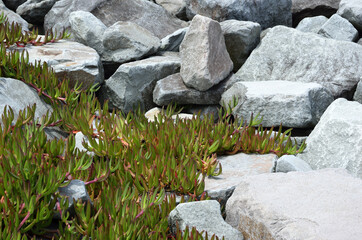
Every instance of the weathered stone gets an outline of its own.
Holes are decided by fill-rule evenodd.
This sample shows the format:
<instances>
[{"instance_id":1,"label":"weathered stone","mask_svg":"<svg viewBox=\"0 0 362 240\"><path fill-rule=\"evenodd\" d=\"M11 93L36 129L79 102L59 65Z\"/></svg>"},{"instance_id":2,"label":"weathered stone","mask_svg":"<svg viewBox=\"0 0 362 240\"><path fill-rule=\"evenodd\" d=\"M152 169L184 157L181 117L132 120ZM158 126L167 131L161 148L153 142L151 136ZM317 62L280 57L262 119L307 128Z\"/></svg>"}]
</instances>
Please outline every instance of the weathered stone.
<instances>
[{"instance_id":1,"label":"weathered stone","mask_svg":"<svg viewBox=\"0 0 362 240\"><path fill-rule=\"evenodd\" d=\"M178 17L180 19L187 20L186 13L186 4L185 0L155 0L155 2L164 8L170 13L174 16Z\"/></svg>"},{"instance_id":2,"label":"weathered stone","mask_svg":"<svg viewBox=\"0 0 362 240\"><path fill-rule=\"evenodd\" d=\"M358 38L358 32L349 21L344 18L343 18L337 14L335 14L326 22L325 22L318 32L318 34L324 37L330 38L338 40L349 41L356 41Z\"/></svg>"},{"instance_id":3,"label":"weathered stone","mask_svg":"<svg viewBox=\"0 0 362 240\"><path fill-rule=\"evenodd\" d=\"M293 29L281 26L277 26L270 30L261 42L258 48L254 50L241 68L233 77L232 82L239 81L253 81L282 80L302 82L316 82L320 84L330 91L336 99L341 96L351 98L355 87L362 76L362 48L358 45L352 42L338 41L332 39L322 38L312 33L306 33Z\"/></svg>"},{"instance_id":4,"label":"weathered stone","mask_svg":"<svg viewBox=\"0 0 362 240\"><path fill-rule=\"evenodd\" d=\"M12 108L14 113L14 124L17 119L19 115L18 115L20 110L24 110L27 106L31 107L36 104L35 119L39 119L49 111L52 112L52 108L48 105L40 98L35 89L34 89L23 82L19 80L8 78L0 78L0 117L4 112L4 107L7 106Z\"/></svg>"},{"instance_id":5,"label":"weathered stone","mask_svg":"<svg viewBox=\"0 0 362 240\"><path fill-rule=\"evenodd\" d=\"M302 128L311 127L317 124L324 111L332 103L334 99L330 92L317 83L307 83L283 81L261 81L257 82L237 82L229 89L223 93L220 103L230 103L235 96L238 100L237 106L233 107L233 114L240 119L249 120L252 114L254 115L259 114L263 117L262 124L265 127L277 126L281 124L285 127Z\"/></svg>"},{"instance_id":6,"label":"weathered stone","mask_svg":"<svg viewBox=\"0 0 362 240\"><path fill-rule=\"evenodd\" d=\"M101 57L104 51L103 42L103 35L107 28L102 22L89 12L83 11L73 11L69 16L69 21L73 35L73 36L76 41L86 45L96 50Z\"/></svg>"},{"instance_id":7,"label":"weathered stone","mask_svg":"<svg viewBox=\"0 0 362 240\"><path fill-rule=\"evenodd\" d=\"M358 102L362 104L362 79L358 84L356 90L354 94L353 100Z\"/></svg>"},{"instance_id":8,"label":"weathered stone","mask_svg":"<svg viewBox=\"0 0 362 240\"><path fill-rule=\"evenodd\" d=\"M183 81L180 74L176 73L158 81L153 92L153 102L160 106L169 105L167 104L176 103L180 105L189 104L218 104L221 98L221 94L226 90L227 80L217 85L206 91L202 92L186 86Z\"/></svg>"},{"instance_id":9,"label":"weathered stone","mask_svg":"<svg viewBox=\"0 0 362 240\"><path fill-rule=\"evenodd\" d=\"M52 7L58 0L28 0L25 2L17 8L16 12L23 18L27 21L33 24L41 25L44 23L44 19L45 15L49 12Z\"/></svg>"},{"instance_id":10,"label":"weathered stone","mask_svg":"<svg viewBox=\"0 0 362 240\"><path fill-rule=\"evenodd\" d=\"M291 14L292 0L281 0L277 1L271 0L261 0L257 1L245 0L217 0L219 1L211 0L186 0L187 6L187 14L190 20L195 14L198 14L209 17L220 22L225 20L232 19L256 22L260 24L263 29L279 25L291 26L292 22L292 16Z\"/></svg>"},{"instance_id":11,"label":"weathered stone","mask_svg":"<svg viewBox=\"0 0 362 240\"><path fill-rule=\"evenodd\" d=\"M102 55L102 60L106 62L113 62L122 63L127 62L131 60L137 60L145 56L150 55L156 52L160 46L160 39L155 36L150 32L144 28L132 22L116 22L116 23L104 31L103 40L104 51Z\"/></svg>"},{"instance_id":12,"label":"weathered stone","mask_svg":"<svg viewBox=\"0 0 362 240\"><path fill-rule=\"evenodd\" d=\"M69 78L70 87L74 87L76 83L81 84L83 89L85 89L95 84L101 84L104 80L103 67L99 56L95 50L82 44L65 40L61 40L52 44L46 44L42 46L36 46L28 45L24 48L29 52L29 62L33 63L40 60L43 62L47 62L54 70L57 76L61 79L65 77Z\"/></svg>"},{"instance_id":13,"label":"weathered stone","mask_svg":"<svg viewBox=\"0 0 362 240\"><path fill-rule=\"evenodd\" d=\"M28 0L0 0L0 5L1 5L3 1L3 3L5 6L13 11L16 11L17 7L21 5L22 4Z\"/></svg>"},{"instance_id":14,"label":"weathered stone","mask_svg":"<svg viewBox=\"0 0 362 240\"><path fill-rule=\"evenodd\" d=\"M236 72L243 65L247 58L260 42L260 38L261 28L259 24L253 22L233 20L227 20L220 23L222 31L224 35L226 47L232 61L233 61L234 67L233 71Z\"/></svg>"},{"instance_id":15,"label":"weathered stone","mask_svg":"<svg viewBox=\"0 0 362 240\"><path fill-rule=\"evenodd\" d=\"M223 237L225 237L225 240L242 240L243 238L242 234L238 231L225 222L221 215L220 205L217 201L213 200L207 200L203 201L184 203L179 204L175 209L170 212L168 219L169 225L172 231L176 233L178 224L180 230L185 230L187 226L191 229L192 227L196 227L199 232L203 231L207 232L208 236L210 237L214 234L221 239ZM202 235L205 236L205 233Z\"/></svg>"},{"instance_id":16,"label":"weathered stone","mask_svg":"<svg viewBox=\"0 0 362 240\"><path fill-rule=\"evenodd\" d=\"M362 32L362 5L360 0L341 0L338 11L337 13L350 22L361 32Z\"/></svg>"},{"instance_id":17,"label":"weathered stone","mask_svg":"<svg viewBox=\"0 0 362 240\"><path fill-rule=\"evenodd\" d=\"M304 152L297 155L302 159L308 163L314 169L328 168L332 167L345 168L353 175L362 178L362 133L362 104L355 102L350 102L342 98L336 100L329 106L312 132L307 139L307 147Z\"/></svg>"},{"instance_id":18,"label":"weathered stone","mask_svg":"<svg viewBox=\"0 0 362 240\"><path fill-rule=\"evenodd\" d=\"M226 78L230 73L233 68L233 64L226 49L224 37L219 23L209 18L199 15L195 16L185 37L181 44L180 49L181 59L182 63L180 73L183 80L186 86L194 88L200 91L206 91Z\"/></svg>"},{"instance_id":19,"label":"weathered stone","mask_svg":"<svg viewBox=\"0 0 362 240\"><path fill-rule=\"evenodd\" d=\"M205 179L205 190L211 198L217 200L224 206L233 192L235 188L242 180L243 176L260 174L274 172L275 164L277 156L273 154L266 154L262 155L256 154L250 154L238 153L238 154L226 156L219 156L218 160L221 164L222 168L222 172L219 176L213 177L209 177Z\"/></svg>"},{"instance_id":20,"label":"weathered stone","mask_svg":"<svg viewBox=\"0 0 362 240\"><path fill-rule=\"evenodd\" d=\"M148 110L155 106L152 99L152 93L157 81L169 75L171 75L179 71L180 65L180 60L178 57L164 56L157 56L146 59L129 63L123 64L119 67L114 75L110 79L106 80L104 85L100 90L100 99L103 100L109 99L110 108L118 108L127 113L139 104L142 109L147 111Z\"/></svg>"},{"instance_id":21,"label":"weathered stone","mask_svg":"<svg viewBox=\"0 0 362 240\"><path fill-rule=\"evenodd\" d=\"M328 21L328 18L324 16L317 16L315 17L310 17L304 18L302 21L301 20L296 28L296 29L303 32L309 32L318 33L318 32L324 24L325 23Z\"/></svg>"},{"instance_id":22,"label":"weathered stone","mask_svg":"<svg viewBox=\"0 0 362 240\"><path fill-rule=\"evenodd\" d=\"M317 171L280 173L264 174L244 177L226 204L226 221L231 225L241 231L246 239L291 239L295 240L318 239L338 240L342 239L359 240L362 235L362 224L361 220L362 208L360 201L362 197L362 180L351 176L344 169L325 169Z\"/></svg>"},{"instance_id":23,"label":"weathered stone","mask_svg":"<svg viewBox=\"0 0 362 240\"><path fill-rule=\"evenodd\" d=\"M311 171L312 169L306 162L297 157L293 155L284 155L277 160L276 167L276 172L283 172L285 173L293 171Z\"/></svg>"},{"instance_id":24,"label":"weathered stone","mask_svg":"<svg viewBox=\"0 0 362 240\"><path fill-rule=\"evenodd\" d=\"M63 29L70 29L69 20L69 16L71 12L81 10L90 12L103 22L108 27L119 21L129 21L135 23L151 32L160 39L172 33L180 28L186 27L188 24L172 16L162 7L150 1L138 0L59 0L53 7L45 17L44 28L46 29L55 28L58 32Z\"/></svg>"},{"instance_id":25,"label":"weathered stone","mask_svg":"<svg viewBox=\"0 0 362 240\"><path fill-rule=\"evenodd\" d=\"M161 42L160 51L179 51L179 49L180 45L184 38L189 28L187 27L178 30L162 39Z\"/></svg>"},{"instance_id":26,"label":"weathered stone","mask_svg":"<svg viewBox=\"0 0 362 240\"><path fill-rule=\"evenodd\" d=\"M2 0L0 0L0 14L3 13L7 18L10 23L15 22L19 24L22 28L23 31L28 31L28 23L19 15L12 11L6 7Z\"/></svg>"}]
</instances>

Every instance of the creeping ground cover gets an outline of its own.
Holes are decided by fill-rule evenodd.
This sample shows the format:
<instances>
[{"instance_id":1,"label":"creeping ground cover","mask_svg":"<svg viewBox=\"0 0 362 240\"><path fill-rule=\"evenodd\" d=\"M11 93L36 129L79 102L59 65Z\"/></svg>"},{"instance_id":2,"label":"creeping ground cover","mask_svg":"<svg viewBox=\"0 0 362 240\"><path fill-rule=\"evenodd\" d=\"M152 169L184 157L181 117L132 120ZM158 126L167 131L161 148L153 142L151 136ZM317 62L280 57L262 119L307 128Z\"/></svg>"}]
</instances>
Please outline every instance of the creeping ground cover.
<instances>
[{"instance_id":1,"label":"creeping ground cover","mask_svg":"<svg viewBox=\"0 0 362 240\"><path fill-rule=\"evenodd\" d=\"M67 37L67 33L50 33L40 41L35 31L24 33L17 24L11 24L1 14L0 39L0 77L8 77L18 79L33 87L44 101L52 106L52 110L39 119L35 118L36 105L30 106L19 112L19 117L15 119L13 109L6 108L0 120L0 239L140 239L218 239L214 236L208 236L193 229L188 229L184 232L171 233L168 225L167 218L170 212L176 205L176 196L188 196L190 201L200 201L209 198L204 190L204 179L208 176L221 174L222 168L217 159L218 155L242 152L263 154L272 152L279 156L286 154L295 154L304 150L305 144L298 149L290 139L290 130L284 133L263 129L257 117L251 119L248 124L229 121L231 110L235 103L225 106L219 113L219 120L215 122L213 116L200 117L196 115L191 119L171 118L177 112L175 106L169 106L151 122L145 117L143 112L139 110L125 114L119 111L109 112L107 102L102 107L95 96L96 86L82 91L80 87L69 88L69 79L57 79L53 71L44 63L29 64L26 51L19 51L19 47L31 44L37 45L51 43ZM67 186L72 178L84 181L92 202L76 202L73 211L68 210L68 199L59 195L58 188ZM51 139L46 135L45 129L57 127L68 134L67 138ZM89 140L82 143L87 151L81 151L75 147L75 135L80 132ZM54 215L60 216L55 220Z\"/></svg>"}]
</instances>

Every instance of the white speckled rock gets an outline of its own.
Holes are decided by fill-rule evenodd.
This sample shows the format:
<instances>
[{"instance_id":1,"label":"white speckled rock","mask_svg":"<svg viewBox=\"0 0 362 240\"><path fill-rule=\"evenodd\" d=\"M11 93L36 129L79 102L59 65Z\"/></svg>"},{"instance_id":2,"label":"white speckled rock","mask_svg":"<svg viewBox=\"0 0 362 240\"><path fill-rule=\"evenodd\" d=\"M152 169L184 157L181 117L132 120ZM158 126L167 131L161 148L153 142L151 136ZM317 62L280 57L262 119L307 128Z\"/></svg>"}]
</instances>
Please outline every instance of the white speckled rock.
<instances>
[{"instance_id":1,"label":"white speckled rock","mask_svg":"<svg viewBox=\"0 0 362 240\"><path fill-rule=\"evenodd\" d=\"M350 22L346 19L337 14L334 14L329 20L325 22L318 32L318 34L324 37L345 41L356 41L358 38L358 32Z\"/></svg>"},{"instance_id":2,"label":"white speckled rock","mask_svg":"<svg viewBox=\"0 0 362 240\"><path fill-rule=\"evenodd\" d=\"M350 22L360 31L362 31L362 4L360 0L341 0L337 14L341 15L342 17L346 19Z\"/></svg>"}]
</instances>

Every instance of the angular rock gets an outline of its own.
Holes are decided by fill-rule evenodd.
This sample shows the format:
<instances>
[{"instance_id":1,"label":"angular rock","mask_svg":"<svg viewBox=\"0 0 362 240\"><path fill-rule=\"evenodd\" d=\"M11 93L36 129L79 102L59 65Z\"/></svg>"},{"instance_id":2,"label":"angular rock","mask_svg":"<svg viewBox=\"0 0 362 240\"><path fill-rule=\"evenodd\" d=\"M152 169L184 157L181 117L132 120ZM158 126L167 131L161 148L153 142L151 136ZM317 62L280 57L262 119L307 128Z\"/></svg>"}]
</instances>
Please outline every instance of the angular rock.
<instances>
[{"instance_id":1,"label":"angular rock","mask_svg":"<svg viewBox=\"0 0 362 240\"><path fill-rule=\"evenodd\" d=\"M307 17L310 17L322 15L327 17L328 18L334 14L335 14L338 9L341 0L312 0L314 1L308 0L292 0L293 25L295 26L302 20Z\"/></svg>"},{"instance_id":2,"label":"angular rock","mask_svg":"<svg viewBox=\"0 0 362 240\"><path fill-rule=\"evenodd\" d=\"M297 155L303 160L307 162L313 169L330 168L345 168L353 175L362 178L362 150L361 146L362 142L362 104L355 102L351 102L341 98L336 100L329 106L312 132L307 139L307 147L304 152Z\"/></svg>"},{"instance_id":3,"label":"angular rock","mask_svg":"<svg viewBox=\"0 0 362 240\"><path fill-rule=\"evenodd\" d=\"M54 70L57 76L61 79L68 77L70 81L69 83L70 87L74 87L77 82L82 84L82 88L85 89L95 84L101 84L104 80L103 66L102 65L99 56L95 50L82 44L75 42L64 40L57 41L59 42L37 46L28 45L24 48L29 52L29 62L33 63L40 60L43 62L47 62ZM23 50L22 48L17 50Z\"/></svg>"},{"instance_id":4,"label":"angular rock","mask_svg":"<svg viewBox=\"0 0 362 240\"><path fill-rule=\"evenodd\" d=\"M309 32L318 33L318 32L324 24L325 23L328 21L328 18L324 16L317 16L315 17L310 17L304 18L302 21L301 20L296 28L296 29L303 32Z\"/></svg>"},{"instance_id":5,"label":"angular rock","mask_svg":"<svg viewBox=\"0 0 362 240\"><path fill-rule=\"evenodd\" d=\"M3 13L7 18L10 23L15 22L21 25L23 31L27 31L29 30L28 25L28 23L19 15L7 8L2 1L3 0L0 0L0 14Z\"/></svg>"},{"instance_id":6,"label":"angular rock","mask_svg":"<svg viewBox=\"0 0 362 240\"><path fill-rule=\"evenodd\" d=\"M102 55L102 60L105 62L113 62L122 63L127 62L133 60L137 60L145 56L150 55L156 52L160 46L160 39L155 36L150 32L144 28L134 23L130 22L116 22L115 24L106 29L103 35L103 43L104 51Z\"/></svg>"},{"instance_id":7,"label":"angular rock","mask_svg":"<svg viewBox=\"0 0 362 240\"><path fill-rule=\"evenodd\" d=\"M325 22L318 32L318 34L324 37L330 38L338 40L349 41L356 41L358 38L358 32L349 21L344 18L343 18L337 14L335 14L326 22Z\"/></svg>"},{"instance_id":8,"label":"angular rock","mask_svg":"<svg viewBox=\"0 0 362 240\"><path fill-rule=\"evenodd\" d=\"M277 126L281 124L285 127L302 128L312 127L317 123L324 112L334 99L330 92L319 84L315 83L307 83L284 81L261 81L257 82L237 82L229 89L223 93L220 103L230 103L235 96L238 100L238 104L233 110L233 114L240 119L249 120L252 114L255 116L258 114L263 117L262 124L265 127Z\"/></svg>"},{"instance_id":9,"label":"angular rock","mask_svg":"<svg viewBox=\"0 0 362 240\"><path fill-rule=\"evenodd\" d=\"M344 169L325 169L317 171L280 173L264 174L244 177L226 204L226 221L243 233L245 239L289 239L301 240L310 239L319 239L338 240L342 239L357 240L362 237L362 224L361 220L362 208L360 201L362 197L362 180L351 176Z\"/></svg>"},{"instance_id":10,"label":"angular rock","mask_svg":"<svg viewBox=\"0 0 362 240\"><path fill-rule=\"evenodd\" d=\"M13 11L17 11L15 10L22 4L28 0L0 0L0 5L2 5L2 1L5 6Z\"/></svg>"},{"instance_id":11,"label":"angular rock","mask_svg":"<svg viewBox=\"0 0 362 240\"><path fill-rule=\"evenodd\" d=\"M330 91L335 98L343 96L351 98L355 87L362 76L362 48L358 45L352 42L338 41L331 39L322 38L312 33L304 33L297 30L281 26L277 26L270 30L264 38L258 48L254 50L241 68L233 77L232 82L239 81L252 81L283 80L301 82L316 82L320 84Z\"/></svg>"},{"instance_id":12,"label":"angular rock","mask_svg":"<svg viewBox=\"0 0 362 240\"><path fill-rule=\"evenodd\" d=\"M358 102L362 104L362 79L358 84L356 90L354 94L353 100Z\"/></svg>"},{"instance_id":13,"label":"angular rock","mask_svg":"<svg viewBox=\"0 0 362 240\"><path fill-rule=\"evenodd\" d=\"M125 112L129 112L140 104L141 109L148 111L150 109L155 105L152 99L152 93L157 81L169 75L171 75L179 71L180 65L180 58L169 56L157 56L146 59L129 63L123 64L119 67L114 75L109 79L105 81L105 83L100 90L99 96L101 100L109 100L110 108L118 108Z\"/></svg>"},{"instance_id":14,"label":"angular rock","mask_svg":"<svg viewBox=\"0 0 362 240\"><path fill-rule=\"evenodd\" d=\"M259 24L253 22L233 20L227 20L220 23L222 31L224 35L226 47L232 61L234 65L233 71L236 72L243 65L247 58L260 42L260 38L261 28Z\"/></svg>"},{"instance_id":15,"label":"angular rock","mask_svg":"<svg viewBox=\"0 0 362 240\"><path fill-rule=\"evenodd\" d=\"M155 0L156 3L166 9L171 15L175 16L180 19L187 20L186 11L186 4L185 0Z\"/></svg>"},{"instance_id":16,"label":"angular rock","mask_svg":"<svg viewBox=\"0 0 362 240\"><path fill-rule=\"evenodd\" d=\"M186 86L183 81L180 74L176 73L158 81L153 92L153 102L160 106L168 105L172 103L176 103L180 105L191 104L198 104L202 105L211 104L218 104L221 98L221 94L226 90L227 80L217 85L206 91L202 92Z\"/></svg>"},{"instance_id":17,"label":"angular rock","mask_svg":"<svg viewBox=\"0 0 362 240\"><path fill-rule=\"evenodd\" d=\"M276 165L276 172L283 172L285 173L293 171L311 171L312 169L306 162L297 157L293 155L284 155L278 159Z\"/></svg>"},{"instance_id":18,"label":"angular rock","mask_svg":"<svg viewBox=\"0 0 362 240\"><path fill-rule=\"evenodd\" d=\"M102 55L104 50L103 43L103 35L107 28L102 22L89 12L83 11L73 11L69 16L69 21L73 35L75 41L79 42L96 50L100 56Z\"/></svg>"},{"instance_id":19,"label":"angular rock","mask_svg":"<svg viewBox=\"0 0 362 240\"><path fill-rule=\"evenodd\" d=\"M174 51L178 52L179 50L180 45L184 38L189 28L190 27L186 27L178 30L162 39L161 42L160 51Z\"/></svg>"},{"instance_id":20,"label":"angular rock","mask_svg":"<svg viewBox=\"0 0 362 240\"><path fill-rule=\"evenodd\" d=\"M341 0L337 14L341 15L342 17L346 19L353 24L358 31L362 32L362 5L360 0Z\"/></svg>"},{"instance_id":21,"label":"angular rock","mask_svg":"<svg viewBox=\"0 0 362 240\"><path fill-rule=\"evenodd\" d=\"M24 110L27 106L31 107L36 104L35 119L39 119L49 111L52 112L52 108L43 101L39 96L35 89L34 89L23 82L19 80L8 78L0 78L0 117L4 112L4 107L7 106L8 111L10 106L14 113L14 124L17 119L19 115L18 115L20 110Z\"/></svg>"},{"instance_id":22,"label":"angular rock","mask_svg":"<svg viewBox=\"0 0 362 240\"><path fill-rule=\"evenodd\" d=\"M233 68L233 64L226 49L224 37L219 23L209 18L198 15L193 18L193 19L189 29L184 39L181 44L180 49L181 59L182 63L180 73L183 80L186 86L194 88L200 91L206 91L223 80L229 75Z\"/></svg>"},{"instance_id":23,"label":"angular rock","mask_svg":"<svg viewBox=\"0 0 362 240\"><path fill-rule=\"evenodd\" d=\"M245 21L250 21L259 23L263 29L264 29L278 25L282 25L291 26L292 22L292 16L291 14L292 0L281 0L277 1L271 0L261 0L257 1L245 0L221 0L217 1L213 0L186 0L187 6L187 14L190 20L194 15L198 14L209 17L220 22L226 20L233 19Z\"/></svg>"},{"instance_id":24,"label":"angular rock","mask_svg":"<svg viewBox=\"0 0 362 240\"><path fill-rule=\"evenodd\" d=\"M261 155L257 154L253 154L237 153L239 154L224 156L219 156L218 160L221 164L222 168L222 172L219 176L213 177L209 177L205 179L205 190L211 198L216 200L220 202L223 207L226 203L231 195L232 195L235 188L240 182L244 176L261 174L274 172L275 164L277 156L273 154L267 154Z\"/></svg>"},{"instance_id":25,"label":"angular rock","mask_svg":"<svg viewBox=\"0 0 362 240\"><path fill-rule=\"evenodd\" d=\"M186 27L186 23L172 16L162 7L150 1L138 0L59 0L53 7L45 17L44 27L46 30L52 28L56 29L57 31L70 28L69 21L69 16L71 12L81 10L90 12L103 22L108 27L119 21L129 21L139 25L151 32L160 39L172 33L180 28Z\"/></svg>"},{"instance_id":26,"label":"angular rock","mask_svg":"<svg viewBox=\"0 0 362 240\"><path fill-rule=\"evenodd\" d=\"M207 232L208 236L210 237L214 234L219 238L225 237L225 240L242 240L243 238L242 234L238 231L225 222L221 215L220 205L217 201L213 200L205 200L205 201L182 203L178 205L175 209L170 212L168 219L169 225L172 231L176 234L177 228L177 224L181 231L185 230L187 226L191 229L192 227L196 227L199 232L203 231ZM205 236L205 233L202 235Z\"/></svg>"},{"instance_id":27,"label":"angular rock","mask_svg":"<svg viewBox=\"0 0 362 240\"><path fill-rule=\"evenodd\" d=\"M49 12L52 7L58 0L28 0L25 2L17 8L16 12L23 18L27 21L33 24L40 25L44 24L44 19L45 15Z\"/></svg>"}]
</instances>

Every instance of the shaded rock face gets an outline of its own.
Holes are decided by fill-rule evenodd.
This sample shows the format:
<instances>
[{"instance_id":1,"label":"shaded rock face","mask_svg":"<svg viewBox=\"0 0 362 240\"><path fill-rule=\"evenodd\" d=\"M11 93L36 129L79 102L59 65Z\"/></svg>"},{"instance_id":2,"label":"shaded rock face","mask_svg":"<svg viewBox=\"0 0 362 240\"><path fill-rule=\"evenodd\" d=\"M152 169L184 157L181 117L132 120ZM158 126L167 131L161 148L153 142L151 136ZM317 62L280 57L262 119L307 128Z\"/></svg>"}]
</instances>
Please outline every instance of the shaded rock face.
<instances>
[{"instance_id":1,"label":"shaded rock face","mask_svg":"<svg viewBox=\"0 0 362 240\"><path fill-rule=\"evenodd\" d=\"M108 1L104 0L61 0L55 4L49 13L46 15L44 25L45 29L56 28L58 31L64 28L69 30L69 16L71 12L81 10L90 12L103 22L106 26L110 26L119 21L129 21L139 25L153 33L157 37L162 38L172 33L180 28L186 27L186 23L172 16L166 10L150 1L136 0L112 0Z\"/></svg>"},{"instance_id":2,"label":"shaded rock face","mask_svg":"<svg viewBox=\"0 0 362 240\"><path fill-rule=\"evenodd\" d=\"M352 175L362 178L362 150L361 146L362 142L362 104L350 101L341 98L334 101L325 112L317 125L307 139L307 147L304 152L297 155L302 159L308 163L314 169L318 169L334 167L343 168L347 169Z\"/></svg>"},{"instance_id":3,"label":"shaded rock face","mask_svg":"<svg viewBox=\"0 0 362 240\"><path fill-rule=\"evenodd\" d=\"M282 25L291 26L292 22L292 16L291 14L292 0L281 0L277 1L271 0L221 0L217 1L211 0L186 0L187 6L187 13L190 20L194 15L198 14L209 17L218 21L222 21L230 19L233 19L245 21L250 21L259 23L263 29L264 29L278 25Z\"/></svg>"},{"instance_id":4,"label":"shaded rock face","mask_svg":"<svg viewBox=\"0 0 362 240\"><path fill-rule=\"evenodd\" d=\"M354 25L356 29L362 32L362 5L360 0L342 0L340 3L339 8L337 13L350 22Z\"/></svg>"},{"instance_id":5,"label":"shaded rock face","mask_svg":"<svg viewBox=\"0 0 362 240\"><path fill-rule=\"evenodd\" d=\"M325 169L317 171L263 174L244 177L232 196L228 201L226 207L226 222L241 231L246 239L296 239L300 240L311 239L320 239L339 240L344 239L359 240L362 235L362 223L360 219L362 208L360 201L362 197L362 180L351 176L344 169Z\"/></svg>"},{"instance_id":6,"label":"shaded rock face","mask_svg":"<svg viewBox=\"0 0 362 240\"><path fill-rule=\"evenodd\" d=\"M5 6L13 11L17 11L16 10L18 7L19 6L28 0L2 0L3 4L5 4ZM0 0L0 4L1 6L1 2Z\"/></svg>"},{"instance_id":7,"label":"shaded rock face","mask_svg":"<svg viewBox=\"0 0 362 240\"><path fill-rule=\"evenodd\" d=\"M180 73L185 85L200 91L206 91L223 80L229 75L233 68L233 64L227 51L223 34L219 23L209 18L198 15L195 16L185 37L180 46L180 54L182 63Z\"/></svg>"},{"instance_id":8,"label":"shaded rock face","mask_svg":"<svg viewBox=\"0 0 362 240\"><path fill-rule=\"evenodd\" d=\"M308 0L292 0L292 5L293 23L293 27L297 26L301 20L307 17L312 17L322 15L328 18L337 12L341 0L312 0L314 1Z\"/></svg>"},{"instance_id":9,"label":"shaded rock face","mask_svg":"<svg viewBox=\"0 0 362 240\"><path fill-rule=\"evenodd\" d=\"M26 2L21 5L17 8L16 12L21 16L27 21L33 24L40 25L44 24L44 18L45 16L56 2L60 0L27 0Z\"/></svg>"},{"instance_id":10,"label":"shaded rock face","mask_svg":"<svg viewBox=\"0 0 362 240\"><path fill-rule=\"evenodd\" d=\"M362 104L362 81L360 81L357 86L353 99L353 100L358 102Z\"/></svg>"},{"instance_id":11,"label":"shaded rock face","mask_svg":"<svg viewBox=\"0 0 362 240\"><path fill-rule=\"evenodd\" d=\"M297 30L281 26L278 26L271 29L263 39L259 47L253 51L247 60L238 72L233 77L232 82L241 81L249 81L282 80L301 82L315 82L320 84L330 91L335 98L342 97L352 98L356 86L362 76L362 49L358 44L330 39L322 38L312 33L304 33Z\"/></svg>"}]
</instances>

